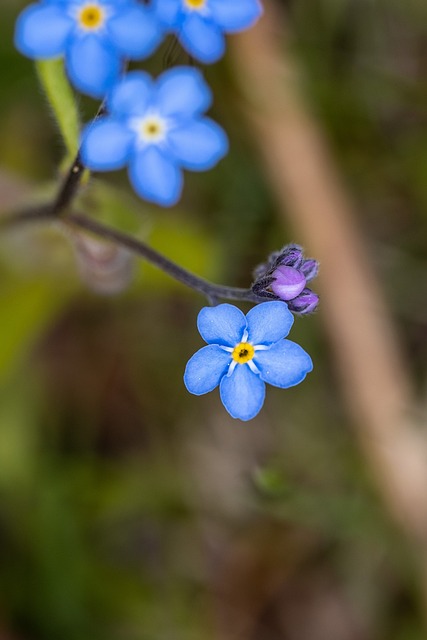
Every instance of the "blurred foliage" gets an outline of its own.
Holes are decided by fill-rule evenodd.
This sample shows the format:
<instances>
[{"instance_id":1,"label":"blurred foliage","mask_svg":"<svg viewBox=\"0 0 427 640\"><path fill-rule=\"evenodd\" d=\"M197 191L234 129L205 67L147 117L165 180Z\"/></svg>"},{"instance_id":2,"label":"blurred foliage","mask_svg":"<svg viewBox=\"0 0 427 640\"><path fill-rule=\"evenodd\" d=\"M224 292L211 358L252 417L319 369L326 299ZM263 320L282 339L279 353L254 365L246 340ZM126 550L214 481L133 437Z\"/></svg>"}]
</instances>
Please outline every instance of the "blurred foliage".
<instances>
[{"instance_id":1,"label":"blurred foliage","mask_svg":"<svg viewBox=\"0 0 427 640\"><path fill-rule=\"evenodd\" d=\"M391 524L377 498L336 389L338 384L317 317L296 323L291 336L312 354L316 369L302 386L284 391L270 388L263 413L249 425L233 422L223 410L216 393L202 398L188 397L181 381L186 360L201 344L194 320L204 301L145 264L136 264L132 286L116 296L99 297L81 281L76 264L76 238L53 225L41 226L5 234L0 247L0 637L5 639L122 640L289 640L422 640L425 636L415 576L416 554ZM299 61L306 97L333 147L338 166L358 206L362 228L422 388L427 352L427 305L424 295L427 267L427 5L415 0L290 0L285 4L293 46ZM213 114L231 134L231 153L212 173L187 175L184 197L178 208L165 212L135 199L123 174L98 178L84 188L78 207L108 223L146 239L184 266L218 282L247 286L253 266L286 242L298 240L275 224L274 205L241 113L240 98L227 60L205 72L215 91ZM25 188L11 187L16 201L40 199L42 193L52 193L64 150L31 63L18 55L12 47L13 22L24 1L2 0L0 26L0 208L4 210L9 175L18 176ZM169 45L165 45L148 65L155 73L162 69ZM91 118L98 105L79 98L83 121Z\"/></svg>"}]
</instances>

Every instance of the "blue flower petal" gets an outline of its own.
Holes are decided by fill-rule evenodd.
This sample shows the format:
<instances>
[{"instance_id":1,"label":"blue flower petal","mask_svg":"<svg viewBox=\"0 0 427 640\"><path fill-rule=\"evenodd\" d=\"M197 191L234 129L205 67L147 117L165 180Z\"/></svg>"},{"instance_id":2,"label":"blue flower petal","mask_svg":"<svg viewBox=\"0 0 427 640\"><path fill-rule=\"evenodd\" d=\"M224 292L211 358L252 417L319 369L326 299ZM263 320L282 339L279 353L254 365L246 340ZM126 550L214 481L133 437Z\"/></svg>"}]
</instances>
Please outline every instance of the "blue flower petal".
<instances>
[{"instance_id":1,"label":"blue flower petal","mask_svg":"<svg viewBox=\"0 0 427 640\"><path fill-rule=\"evenodd\" d=\"M209 344L214 344L233 347L240 342L244 331L246 328L246 320L244 314L235 306L226 303L211 307L205 307L201 309L198 316L197 323L198 329L203 339Z\"/></svg>"},{"instance_id":2,"label":"blue flower petal","mask_svg":"<svg viewBox=\"0 0 427 640\"><path fill-rule=\"evenodd\" d=\"M174 0L152 0L152 5L155 11L158 18L166 25L170 27L176 24L177 19L181 12L181 2Z\"/></svg>"},{"instance_id":3,"label":"blue flower petal","mask_svg":"<svg viewBox=\"0 0 427 640\"><path fill-rule=\"evenodd\" d=\"M214 20L227 32L236 32L252 26L262 14L262 6L259 0L210 0L210 6Z\"/></svg>"},{"instance_id":4,"label":"blue flower petal","mask_svg":"<svg viewBox=\"0 0 427 640\"><path fill-rule=\"evenodd\" d=\"M107 117L97 121L87 126L83 132L82 139L81 153L83 162L88 168L98 171L110 170L114 170L122 168L126 165L129 158L135 135L124 126L122 122Z\"/></svg>"},{"instance_id":5,"label":"blue flower petal","mask_svg":"<svg viewBox=\"0 0 427 640\"><path fill-rule=\"evenodd\" d=\"M129 9L123 8L114 16L108 22L108 29L113 42L120 52L130 58L135 59L140 59L149 56L159 44L163 35L163 31L160 27L152 11L145 7L141 6L131 6Z\"/></svg>"},{"instance_id":6,"label":"blue flower petal","mask_svg":"<svg viewBox=\"0 0 427 640\"><path fill-rule=\"evenodd\" d=\"M212 101L212 94L210 89L205 81L201 72L197 69L189 67L178 67L163 73L158 80L156 88L156 104L164 117L191 117L199 114L206 110L210 105Z\"/></svg>"},{"instance_id":7,"label":"blue flower petal","mask_svg":"<svg viewBox=\"0 0 427 640\"><path fill-rule=\"evenodd\" d=\"M98 37L94 34L90 34L80 38L75 39L67 51L66 56L66 64L69 77L76 88L91 96L100 98L104 96L117 78L121 69L121 62L119 57L116 52L109 47Z\"/></svg>"},{"instance_id":8,"label":"blue flower petal","mask_svg":"<svg viewBox=\"0 0 427 640\"><path fill-rule=\"evenodd\" d=\"M181 194L183 182L182 174L177 165L173 163L155 146L150 146L145 149L137 153L131 160L129 171L129 177L137 193L143 198L147 200L158 204L162 206L172 206L178 201Z\"/></svg>"},{"instance_id":9,"label":"blue flower petal","mask_svg":"<svg viewBox=\"0 0 427 640\"><path fill-rule=\"evenodd\" d=\"M220 383L221 379L227 372L231 359L230 353L228 353L216 345L209 345L202 348L194 354L187 364L184 376L184 382L188 391L196 395L201 395L210 392Z\"/></svg>"},{"instance_id":10,"label":"blue flower petal","mask_svg":"<svg viewBox=\"0 0 427 640\"><path fill-rule=\"evenodd\" d=\"M189 169L195 171L202 171L207 170L215 166L220 159L225 156L228 150L228 140L226 135L222 128L210 119L205 118L203 119L190 121L183 125L171 131L168 137L168 143L170 148L174 155L185 169Z\"/></svg>"},{"instance_id":11,"label":"blue flower petal","mask_svg":"<svg viewBox=\"0 0 427 640\"><path fill-rule=\"evenodd\" d=\"M107 98L107 104L111 112L125 117L143 115L146 111L151 99L153 88L153 81L148 73L140 71L135 71L127 74L124 79L115 86Z\"/></svg>"},{"instance_id":12,"label":"blue flower petal","mask_svg":"<svg viewBox=\"0 0 427 640\"><path fill-rule=\"evenodd\" d=\"M247 315L248 331L248 341L255 345L268 345L276 342L287 336L293 323L294 319L285 302L279 301L272 301L259 304L250 310Z\"/></svg>"},{"instance_id":13,"label":"blue flower petal","mask_svg":"<svg viewBox=\"0 0 427 640\"><path fill-rule=\"evenodd\" d=\"M225 51L225 39L222 30L213 21L205 19L197 13L193 12L187 17L177 35L184 48L192 55L203 63L211 63L215 62L221 58Z\"/></svg>"},{"instance_id":14,"label":"blue flower petal","mask_svg":"<svg viewBox=\"0 0 427 640\"><path fill-rule=\"evenodd\" d=\"M253 362L260 371L260 377L266 382L272 385L282 388L286 388L300 383L313 368L313 364L309 355L297 344L288 340L282 340L272 345L270 349L261 351L256 351Z\"/></svg>"},{"instance_id":15,"label":"blue flower petal","mask_svg":"<svg viewBox=\"0 0 427 640\"><path fill-rule=\"evenodd\" d=\"M73 19L67 15L62 8L53 4L45 5L37 5L33 4L23 11L17 19L15 34L15 44L18 50L25 55L31 58L49 58L61 55L64 51L69 36L73 26Z\"/></svg>"},{"instance_id":16,"label":"blue flower petal","mask_svg":"<svg viewBox=\"0 0 427 640\"><path fill-rule=\"evenodd\" d=\"M231 375L223 377L220 384L220 395L223 405L232 417L245 421L249 420L255 417L263 406L265 395L265 385L258 375L252 372L247 364L242 365L238 364Z\"/></svg>"}]
</instances>

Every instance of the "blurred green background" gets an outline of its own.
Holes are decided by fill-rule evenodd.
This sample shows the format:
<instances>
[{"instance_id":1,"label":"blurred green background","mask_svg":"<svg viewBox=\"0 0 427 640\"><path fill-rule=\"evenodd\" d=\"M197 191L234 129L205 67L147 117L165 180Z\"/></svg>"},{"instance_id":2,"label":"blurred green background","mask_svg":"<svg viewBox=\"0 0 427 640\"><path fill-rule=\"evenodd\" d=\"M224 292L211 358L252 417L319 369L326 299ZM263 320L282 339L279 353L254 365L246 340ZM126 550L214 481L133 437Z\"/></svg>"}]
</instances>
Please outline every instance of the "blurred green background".
<instances>
[{"instance_id":1,"label":"blurred green background","mask_svg":"<svg viewBox=\"0 0 427 640\"><path fill-rule=\"evenodd\" d=\"M417 554L391 521L380 501L337 391L338 383L318 315L297 322L290 336L312 355L316 368L302 385L285 391L269 388L263 412L249 424L233 421L223 409L217 392L198 398L188 395L181 381L185 362L203 344L196 330L196 316L204 300L143 263L128 263L119 253L114 295L99 295L106 282L88 268L86 241L52 224L18 228L0 241L0 640L210 640L422 640L426 635L416 576ZM413 368L420 395L424 393L427 339L427 5L417 0L293 0L285 3L293 45L303 76L305 94L332 147L339 168L359 211L359 223ZM212 116L224 125L231 139L231 154L208 174L187 174L183 201L171 211L150 207L133 197L125 175L108 175L108 188L99 177L82 194L81 205L87 213L141 237L192 271L217 282L247 287L254 266L288 241L302 242L276 221L275 207L249 132L241 116L241 103L228 60L205 72L216 93ZM0 211L40 201L54 193L64 152L61 139L38 84L32 63L12 49L13 23L25 2L1 0L0 21ZM146 66L156 74L164 68L167 44ZM97 103L78 97L84 121L96 113Z\"/></svg>"}]
</instances>

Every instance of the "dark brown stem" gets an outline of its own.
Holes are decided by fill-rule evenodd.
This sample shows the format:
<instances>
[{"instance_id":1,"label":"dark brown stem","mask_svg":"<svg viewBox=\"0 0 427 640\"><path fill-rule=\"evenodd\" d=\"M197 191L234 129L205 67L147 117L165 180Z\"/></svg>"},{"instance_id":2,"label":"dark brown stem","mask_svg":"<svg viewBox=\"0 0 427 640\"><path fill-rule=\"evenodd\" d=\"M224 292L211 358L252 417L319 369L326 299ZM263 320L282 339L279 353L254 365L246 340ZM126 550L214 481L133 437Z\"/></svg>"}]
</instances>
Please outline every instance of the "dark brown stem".
<instances>
[{"instance_id":1,"label":"dark brown stem","mask_svg":"<svg viewBox=\"0 0 427 640\"><path fill-rule=\"evenodd\" d=\"M51 206L51 214L58 217L62 215L71 205L77 194L85 168L81 158L81 154L79 150L66 176L65 177ZM100 106L96 115L93 121L94 122L106 113L105 101Z\"/></svg>"},{"instance_id":2,"label":"dark brown stem","mask_svg":"<svg viewBox=\"0 0 427 640\"><path fill-rule=\"evenodd\" d=\"M74 213L68 215L64 222L68 225L75 226L120 246L124 247L168 274L176 280L196 291L206 296L209 300L224 299L230 299L255 302L263 301L264 299L255 295L251 289L240 288L224 286L212 283L190 272L173 262L145 243L120 231L104 225L83 215Z\"/></svg>"},{"instance_id":3,"label":"dark brown stem","mask_svg":"<svg viewBox=\"0 0 427 640\"><path fill-rule=\"evenodd\" d=\"M256 295L251 289L223 286L208 281L184 269L142 241L78 213L71 213L61 219L61 223L69 227L73 227L90 233L104 240L125 248L141 258L152 264L186 286L205 296L210 304L215 304L220 299L247 301L255 303L262 302L266 299ZM13 228L27 222L40 222L48 220L55 220L57 216L54 208L51 204L47 204L3 217L0 221L0 230L5 230Z\"/></svg>"}]
</instances>

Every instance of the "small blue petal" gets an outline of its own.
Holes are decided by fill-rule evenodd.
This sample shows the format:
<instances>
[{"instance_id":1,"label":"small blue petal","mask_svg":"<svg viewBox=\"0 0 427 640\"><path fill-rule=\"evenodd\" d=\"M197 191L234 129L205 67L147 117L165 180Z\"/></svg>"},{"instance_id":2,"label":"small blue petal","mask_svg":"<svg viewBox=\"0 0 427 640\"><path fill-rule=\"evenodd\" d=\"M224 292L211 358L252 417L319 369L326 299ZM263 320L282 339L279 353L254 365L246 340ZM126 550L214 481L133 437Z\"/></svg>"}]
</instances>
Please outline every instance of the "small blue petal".
<instances>
[{"instance_id":1,"label":"small blue petal","mask_svg":"<svg viewBox=\"0 0 427 640\"><path fill-rule=\"evenodd\" d=\"M112 90L107 99L107 104L110 111L122 116L134 116L143 115L146 111L152 96L153 86L153 81L148 73L140 71L135 71L127 74Z\"/></svg>"},{"instance_id":2,"label":"small blue petal","mask_svg":"<svg viewBox=\"0 0 427 640\"><path fill-rule=\"evenodd\" d=\"M48 5L31 5L21 13L17 20L15 34L15 44L18 50L25 55L31 58L39 58L44 59L58 56L63 54L69 36L73 26L73 20L65 14L63 9L55 5L50 4Z\"/></svg>"},{"instance_id":3,"label":"small blue petal","mask_svg":"<svg viewBox=\"0 0 427 640\"><path fill-rule=\"evenodd\" d=\"M181 12L181 3L176 0L152 0L152 4L157 16L163 23L169 27L175 25L178 17Z\"/></svg>"},{"instance_id":4,"label":"small blue petal","mask_svg":"<svg viewBox=\"0 0 427 640\"><path fill-rule=\"evenodd\" d=\"M99 38L94 33L83 37L75 39L67 51L66 56L66 65L69 77L74 85L83 92L91 96L100 98L105 95L120 73L121 67L121 62L118 55Z\"/></svg>"},{"instance_id":5,"label":"small blue petal","mask_svg":"<svg viewBox=\"0 0 427 640\"><path fill-rule=\"evenodd\" d=\"M225 51L225 39L222 30L213 21L205 19L195 12L193 12L187 17L177 35L184 48L192 55L203 63L214 63L222 57Z\"/></svg>"},{"instance_id":6,"label":"small blue petal","mask_svg":"<svg viewBox=\"0 0 427 640\"><path fill-rule=\"evenodd\" d=\"M248 332L248 341L255 345L268 345L276 342L287 336L293 323L294 319L285 302L279 301L272 301L259 304L251 309L247 314Z\"/></svg>"},{"instance_id":7,"label":"small blue petal","mask_svg":"<svg viewBox=\"0 0 427 640\"><path fill-rule=\"evenodd\" d=\"M113 42L120 52L130 58L135 59L140 59L149 56L159 44L162 38L163 33L152 11L145 7L141 6L131 6L131 8L125 9L121 9L119 13L108 21L108 29Z\"/></svg>"},{"instance_id":8,"label":"small blue petal","mask_svg":"<svg viewBox=\"0 0 427 640\"><path fill-rule=\"evenodd\" d=\"M128 162L134 139L134 134L130 131L119 121L109 118L104 118L87 126L82 135L82 139L81 154L84 165L93 170L99 171L120 169L124 167Z\"/></svg>"},{"instance_id":9,"label":"small blue petal","mask_svg":"<svg viewBox=\"0 0 427 640\"><path fill-rule=\"evenodd\" d=\"M255 417L263 406L265 395L265 383L261 380L259 376L252 372L247 364L242 365L238 364L231 375L223 377L220 384L220 395L223 405L232 417L245 421L249 420Z\"/></svg>"},{"instance_id":10,"label":"small blue petal","mask_svg":"<svg viewBox=\"0 0 427 640\"><path fill-rule=\"evenodd\" d=\"M197 69L189 67L177 67L163 73L158 80L156 88L156 103L161 113L166 117L191 117L199 114L206 110L210 105L212 101L212 94L210 89L205 81L201 72Z\"/></svg>"},{"instance_id":11,"label":"small blue petal","mask_svg":"<svg viewBox=\"0 0 427 640\"><path fill-rule=\"evenodd\" d=\"M216 345L208 345L196 352L192 357L187 364L184 376L184 382L188 391L196 395L201 395L210 392L220 383L221 379L226 373L230 364L231 358L230 353L228 353Z\"/></svg>"},{"instance_id":12,"label":"small blue petal","mask_svg":"<svg viewBox=\"0 0 427 640\"><path fill-rule=\"evenodd\" d=\"M244 314L235 306L226 303L213 307L204 307L199 313L197 321L198 329L203 339L209 344L214 344L233 347L241 341L243 333L246 328L246 320Z\"/></svg>"},{"instance_id":13,"label":"small blue petal","mask_svg":"<svg viewBox=\"0 0 427 640\"><path fill-rule=\"evenodd\" d=\"M195 171L202 171L207 170L216 165L219 160L225 156L228 150L228 140L226 135L222 128L210 119L204 117L204 119L190 121L183 125L171 131L168 137L169 146L174 155L185 169L189 169Z\"/></svg>"},{"instance_id":14,"label":"small blue petal","mask_svg":"<svg viewBox=\"0 0 427 640\"><path fill-rule=\"evenodd\" d=\"M224 0L210 0L210 6L214 20L227 32L237 32L252 26L262 14L262 6L259 0L240 0L236 1Z\"/></svg>"},{"instance_id":15,"label":"small blue petal","mask_svg":"<svg viewBox=\"0 0 427 640\"><path fill-rule=\"evenodd\" d=\"M137 153L131 160L129 171L129 177L136 191L142 198L166 207L174 205L179 200L182 190L183 181L182 174L177 165L173 163L155 146L150 146L145 149Z\"/></svg>"},{"instance_id":16,"label":"small blue petal","mask_svg":"<svg viewBox=\"0 0 427 640\"><path fill-rule=\"evenodd\" d=\"M286 388L300 383L313 368L313 364L309 355L297 344L288 340L282 340L272 345L270 349L261 351L256 351L254 359L254 363L260 371L260 377L266 382L272 385L282 388Z\"/></svg>"}]
</instances>

